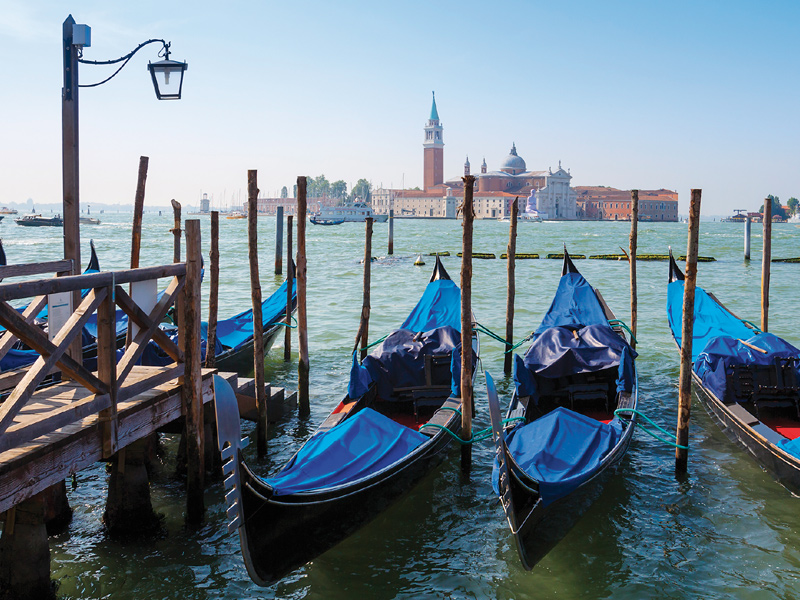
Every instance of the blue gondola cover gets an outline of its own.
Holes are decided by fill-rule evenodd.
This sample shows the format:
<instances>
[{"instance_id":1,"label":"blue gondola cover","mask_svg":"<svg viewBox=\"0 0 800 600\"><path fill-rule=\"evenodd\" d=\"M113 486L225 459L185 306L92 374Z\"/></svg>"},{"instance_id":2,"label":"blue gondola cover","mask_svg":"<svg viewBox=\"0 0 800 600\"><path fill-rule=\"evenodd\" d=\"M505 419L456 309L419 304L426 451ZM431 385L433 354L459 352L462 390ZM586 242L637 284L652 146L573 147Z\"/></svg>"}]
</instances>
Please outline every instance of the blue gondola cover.
<instances>
[{"instance_id":1,"label":"blue gondola cover","mask_svg":"<svg viewBox=\"0 0 800 600\"><path fill-rule=\"evenodd\" d=\"M549 328L556 326L578 328L582 326L601 324L607 324L607 317L593 289L583 276L578 273L567 273L560 278L557 291L549 309L535 333L540 334Z\"/></svg>"},{"instance_id":2,"label":"blue gondola cover","mask_svg":"<svg viewBox=\"0 0 800 600\"><path fill-rule=\"evenodd\" d=\"M451 279L433 281L428 284L420 300L400 327L414 332L427 331L436 328L448 326L460 331L461 325L461 314L460 289Z\"/></svg>"},{"instance_id":3,"label":"blue gondola cover","mask_svg":"<svg viewBox=\"0 0 800 600\"><path fill-rule=\"evenodd\" d=\"M367 407L330 430L316 434L306 443L280 473L265 480L273 489L276 496L332 487L364 478L385 468L404 458L429 438L411 429L399 424Z\"/></svg>"},{"instance_id":4,"label":"blue gondola cover","mask_svg":"<svg viewBox=\"0 0 800 600\"><path fill-rule=\"evenodd\" d=\"M733 396L733 391L727 388L727 371L731 365L776 365L776 358L800 358L800 350L779 337L769 333L762 333L744 339L745 345L739 339L724 335L717 336L709 340L695 362L693 368L702 381L704 386L714 393L723 402L734 402L739 400ZM749 345L766 351L766 353L753 350ZM800 380L800 369L797 376Z\"/></svg>"},{"instance_id":5,"label":"blue gondola cover","mask_svg":"<svg viewBox=\"0 0 800 600\"><path fill-rule=\"evenodd\" d=\"M754 332L741 321L721 306L701 288L697 287L695 291L695 299L692 350L692 362L696 361L700 354L711 340L716 337L726 335L734 338L745 339L752 337ZM680 347L681 343L684 285L684 281L674 281L668 284L667 293L667 311L668 321L674 338Z\"/></svg>"},{"instance_id":6,"label":"blue gondola cover","mask_svg":"<svg viewBox=\"0 0 800 600\"><path fill-rule=\"evenodd\" d=\"M406 329L395 330L358 365L355 360L352 368L348 394L351 398L358 398L366 392L371 382L376 382L378 395L386 400L390 399L395 388L420 386L425 385L425 355L447 355L451 353L451 375L449 383L452 387L454 378L460 379L460 351L454 351L460 349L460 331L451 327L447 326L423 332L416 332ZM454 359L457 364L455 373L452 366Z\"/></svg>"},{"instance_id":7,"label":"blue gondola cover","mask_svg":"<svg viewBox=\"0 0 800 600\"><path fill-rule=\"evenodd\" d=\"M528 475L539 483L539 490L543 504L547 505L569 494L594 475L621 438L623 430L622 425L617 418L606 424L563 407L559 407L536 420L512 430L507 437L508 450L516 462ZM495 461L492 479L494 490L499 494L498 478L499 472Z\"/></svg>"},{"instance_id":8,"label":"blue gondola cover","mask_svg":"<svg viewBox=\"0 0 800 600\"><path fill-rule=\"evenodd\" d=\"M618 389L632 391L635 376L632 362L638 354L604 320L604 324L591 325L577 329L555 326L544 331L536 337L522 360L516 359L515 379L518 396L534 396L536 388L535 377L554 378L615 368L619 370Z\"/></svg>"}]
</instances>

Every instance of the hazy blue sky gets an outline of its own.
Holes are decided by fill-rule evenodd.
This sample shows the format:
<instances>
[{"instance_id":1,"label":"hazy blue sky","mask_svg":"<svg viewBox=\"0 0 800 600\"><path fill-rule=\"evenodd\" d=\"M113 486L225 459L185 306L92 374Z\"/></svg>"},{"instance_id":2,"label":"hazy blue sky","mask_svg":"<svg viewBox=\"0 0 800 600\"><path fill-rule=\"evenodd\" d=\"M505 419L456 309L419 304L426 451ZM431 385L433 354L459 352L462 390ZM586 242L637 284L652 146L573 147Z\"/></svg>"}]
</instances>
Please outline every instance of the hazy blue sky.
<instances>
[{"instance_id":1,"label":"hazy blue sky","mask_svg":"<svg viewBox=\"0 0 800 600\"><path fill-rule=\"evenodd\" d=\"M101 87L81 90L81 202L133 202L139 155L150 156L146 204L165 204L172 198L193 205L205 191L218 202L246 195L246 169L258 169L261 193L273 195L285 184L290 190L298 175L324 175L351 183L364 176L377 186L422 185L422 132L434 89L444 130L446 179L461 174L467 153L475 169L483 158L496 170L513 142L531 170L557 166L559 160L573 173L573 185L606 185L621 188L670 188L680 192L680 211L686 213L690 187L703 188L703 214L727 214L735 208L757 209L766 194L800 197L798 95L800 2L617 2L611 1L513 2L432 1L416 2L150 2L0 0L6 88L3 92L2 194L0 202L59 202L61 195L60 89L62 84L61 27L68 14L92 27L92 44L84 57L99 60L119 57L150 37L172 40L173 59L189 61L181 102L157 102L145 65L156 60L157 45L144 48L116 78ZM111 73L106 67L81 66L81 83L96 82Z\"/></svg>"}]
</instances>

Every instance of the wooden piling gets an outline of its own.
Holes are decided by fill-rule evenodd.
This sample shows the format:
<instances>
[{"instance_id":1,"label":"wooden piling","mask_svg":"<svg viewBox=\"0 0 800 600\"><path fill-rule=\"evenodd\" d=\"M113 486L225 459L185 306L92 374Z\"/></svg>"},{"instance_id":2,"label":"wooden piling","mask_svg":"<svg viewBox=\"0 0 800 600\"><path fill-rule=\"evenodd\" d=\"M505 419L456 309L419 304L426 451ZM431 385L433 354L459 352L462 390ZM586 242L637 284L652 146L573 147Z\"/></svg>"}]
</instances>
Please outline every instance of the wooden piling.
<instances>
[{"instance_id":1,"label":"wooden piling","mask_svg":"<svg viewBox=\"0 0 800 600\"><path fill-rule=\"evenodd\" d=\"M515 296L515 267L516 245L518 213L518 195L511 204L511 211L509 223L509 242L507 248L507 293L506 316L506 336L504 360L504 373L509 376L512 372L512 365L513 353L510 351L513 346L513 327Z\"/></svg>"},{"instance_id":2,"label":"wooden piling","mask_svg":"<svg viewBox=\"0 0 800 600\"><path fill-rule=\"evenodd\" d=\"M258 258L257 219L257 201L258 191L256 170L248 170L248 241L254 337L253 343L254 355L254 375L256 391L256 404L258 415L256 431L257 443L257 454L259 458L266 456L267 450L267 426L268 422L264 367L263 327L262 304L262 293L260 282Z\"/></svg>"},{"instance_id":3,"label":"wooden piling","mask_svg":"<svg viewBox=\"0 0 800 600\"><path fill-rule=\"evenodd\" d=\"M389 209L388 228L388 255L393 255L393 245L394 223L394 209Z\"/></svg>"},{"instance_id":4,"label":"wooden piling","mask_svg":"<svg viewBox=\"0 0 800 600\"><path fill-rule=\"evenodd\" d=\"M363 291L362 310L361 317L355 343L357 348L360 342L361 349L360 353L361 361L365 358L367 354L369 322L370 312L370 290L372 245L373 219L369 217L365 219L365 253L364 258Z\"/></svg>"},{"instance_id":5,"label":"wooden piling","mask_svg":"<svg viewBox=\"0 0 800 600\"><path fill-rule=\"evenodd\" d=\"M45 502L44 495L40 493L22 502L5 513L5 522L0 540L0 592L6 597L24 600L46 600L55 598L55 590L50 578L50 553L45 521Z\"/></svg>"},{"instance_id":6,"label":"wooden piling","mask_svg":"<svg viewBox=\"0 0 800 600\"><path fill-rule=\"evenodd\" d=\"M145 156L140 157L135 198L132 231L131 262L131 268L139 268L141 241L142 223L146 181L149 162L149 158Z\"/></svg>"},{"instance_id":7,"label":"wooden piling","mask_svg":"<svg viewBox=\"0 0 800 600\"><path fill-rule=\"evenodd\" d=\"M187 522L197 524L203 522L204 512L204 415L202 393L201 354L200 350L201 334L201 291L201 236L199 219L186 220L186 276L184 292L184 317L183 328L185 365L183 388L187 450Z\"/></svg>"},{"instance_id":8,"label":"wooden piling","mask_svg":"<svg viewBox=\"0 0 800 600\"><path fill-rule=\"evenodd\" d=\"M143 210L147 174L149 162L149 158L145 156L140 156L133 216L132 231L131 259L130 264L131 268L138 268L140 264L141 234L142 230ZM126 347L131 344L133 333L133 323L129 321L126 337ZM128 293L132 293L132 286Z\"/></svg>"},{"instance_id":9,"label":"wooden piling","mask_svg":"<svg viewBox=\"0 0 800 600\"><path fill-rule=\"evenodd\" d=\"M287 215L287 293L286 316L286 323L284 339L284 361L291 361L291 327L292 305L293 295L292 291L293 285L294 274L292 254L292 237L293 215Z\"/></svg>"},{"instance_id":10,"label":"wooden piling","mask_svg":"<svg viewBox=\"0 0 800 600\"><path fill-rule=\"evenodd\" d=\"M472 380L472 349L471 344L473 327L472 320L471 297L473 230L474 213L473 208L473 192L475 176L467 175L462 178L464 185L464 193L462 209L463 217L462 263L461 270L461 338L462 342L461 363L461 375L460 379L462 407L462 428L461 432L462 440L471 440L472 436L473 395ZM471 470L472 457L471 444L462 444L461 449L461 471L468 474Z\"/></svg>"},{"instance_id":11,"label":"wooden piling","mask_svg":"<svg viewBox=\"0 0 800 600\"><path fill-rule=\"evenodd\" d=\"M171 203L173 209L174 223L173 229L169 230L173 233L174 238L173 249L173 263L177 263L181 262L181 204L172 198Z\"/></svg>"},{"instance_id":12,"label":"wooden piling","mask_svg":"<svg viewBox=\"0 0 800 600\"><path fill-rule=\"evenodd\" d=\"M147 470L147 452L150 447L150 440L146 437L137 440L119 451L110 462L110 474L108 482L108 493L103 519L107 531L112 538L124 540L133 537L156 536L162 529L161 519L153 510L150 491L150 483Z\"/></svg>"},{"instance_id":13,"label":"wooden piling","mask_svg":"<svg viewBox=\"0 0 800 600\"><path fill-rule=\"evenodd\" d=\"M218 318L219 288L219 273L220 263L219 240L219 211L211 211L210 218L210 278L208 324L206 355L205 364L206 368L215 368L215 359L216 333Z\"/></svg>"},{"instance_id":14,"label":"wooden piling","mask_svg":"<svg viewBox=\"0 0 800 600\"><path fill-rule=\"evenodd\" d=\"M764 201L763 226L763 242L762 265L761 290L761 331L768 332L769 299L771 252L772 209L772 199L767 197Z\"/></svg>"},{"instance_id":15,"label":"wooden piling","mask_svg":"<svg viewBox=\"0 0 800 600\"><path fill-rule=\"evenodd\" d=\"M284 206L278 206L276 216L276 241L275 264L275 274L278 275L282 274L283 235L283 224Z\"/></svg>"},{"instance_id":16,"label":"wooden piling","mask_svg":"<svg viewBox=\"0 0 800 600\"><path fill-rule=\"evenodd\" d=\"M636 258L638 239L639 199L638 194L638 190L631 190L631 229L629 241L629 261L630 283L631 321L631 346L634 350L636 346L637 318L637 285Z\"/></svg>"},{"instance_id":17,"label":"wooden piling","mask_svg":"<svg viewBox=\"0 0 800 600\"><path fill-rule=\"evenodd\" d=\"M306 300L307 274L306 254L307 188L307 179L304 175L297 178L297 257L296 264L297 298L298 342L299 350L298 373L298 395L299 413L302 417L306 417L310 414L309 391L309 363Z\"/></svg>"},{"instance_id":18,"label":"wooden piling","mask_svg":"<svg viewBox=\"0 0 800 600\"><path fill-rule=\"evenodd\" d=\"M744 257L745 261L749 261L751 257L751 218L747 216L744 223Z\"/></svg>"},{"instance_id":19,"label":"wooden piling","mask_svg":"<svg viewBox=\"0 0 800 600\"><path fill-rule=\"evenodd\" d=\"M691 195L684 287L683 313L680 357L679 402L678 421L676 438L677 444L684 447L688 446L688 432L691 408L692 358L692 351L695 291L696 285L701 196L702 190L693 188ZM676 448L676 472L681 473L686 472L688 463L688 450L683 448Z\"/></svg>"}]
</instances>

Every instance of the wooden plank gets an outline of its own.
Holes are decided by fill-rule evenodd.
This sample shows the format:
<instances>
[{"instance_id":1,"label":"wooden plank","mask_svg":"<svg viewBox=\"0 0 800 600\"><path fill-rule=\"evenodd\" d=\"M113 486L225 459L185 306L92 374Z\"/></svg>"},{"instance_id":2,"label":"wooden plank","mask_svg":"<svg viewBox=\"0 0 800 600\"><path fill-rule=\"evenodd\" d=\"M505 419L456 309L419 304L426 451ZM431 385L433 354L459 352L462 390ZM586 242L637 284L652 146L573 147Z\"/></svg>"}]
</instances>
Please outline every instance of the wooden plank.
<instances>
[{"instance_id":1,"label":"wooden plank","mask_svg":"<svg viewBox=\"0 0 800 600\"><path fill-rule=\"evenodd\" d=\"M0 453L63 427L76 421L97 413L110 405L110 397L108 393L102 395L93 395L75 402L69 402L56 409L49 411L47 415L30 423L14 424L6 430L0 438Z\"/></svg>"},{"instance_id":2,"label":"wooden plank","mask_svg":"<svg viewBox=\"0 0 800 600\"><path fill-rule=\"evenodd\" d=\"M24 327L39 334L42 342L46 341L48 345L38 351L44 355L39 357L6 401L0 407L0 434L6 431L14 417L30 398L36 388L56 363L61 364L63 370L69 372L68 367L64 363L72 359L64 355L71 342L79 333L93 312L106 296L106 290L91 290L79 307L55 337L52 344L45 336L43 332L23 322ZM94 393L108 393L108 386L80 366L73 375L76 380L85 385ZM14 311L6 303L0 303L0 311ZM86 379L80 371L90 376ZM26 335L22 334L20 338L25 339ZM12 323L7 326L11 329ZM34 347L34 342L29 344Z\"/></svg>"},{"instance_id":3,"label":"wooden plank","mask_svg":"<svg viewBox=\"0 0 800 600\"><path fill-rule=\"evenodd\" d=\"M183 363L175 364L174 362L167 370L159 371L148 377L126 386L120 387L117 393L117 399L118 403L135 397L143 393L148 389L163 385L170 381L183 377L185 372Z\"/></svg>"},{"instance_id":4,"label":"wooden plank","mask_svg":"<svg viewBox=\"0 0 800 600\"><path fill-rule=\"evenodd\" d=\"M23 319L28 323L32 323L36 316L48 303L48 296L37 296L26 308L22 314ZM18 339L11 331L5 331L0 339L0 359L2 359L14 345Z\"/></svg>"},{"instance_id":5,"label":"wooden plank","mask_svg":"<svg viewBox=\"0 0 800 600\"><path fill-rule=\"evenodd\" d=\"M97 273L77 275L21 282L0 283L0 301L6 301L67 291L78 291L92 288L107 287L113 284L120 285L140 281L185 275L185 263L175 263L173 264L124 270L120 271L105 271Z\"/></svg>"},{"instance_id":6,"label":"wooden plank","mask_svg":"<svg viewBox=\"0 0 800 600\"><path fill-rule=\"evenodd\" d=\"M43 263L28 263L4 266L0 267L0 279L3 279L20 276L30 276L50 273L71 272L72 268L72 260L66 259L66 260L42 262Z\"/></svg>"}]
</instances>

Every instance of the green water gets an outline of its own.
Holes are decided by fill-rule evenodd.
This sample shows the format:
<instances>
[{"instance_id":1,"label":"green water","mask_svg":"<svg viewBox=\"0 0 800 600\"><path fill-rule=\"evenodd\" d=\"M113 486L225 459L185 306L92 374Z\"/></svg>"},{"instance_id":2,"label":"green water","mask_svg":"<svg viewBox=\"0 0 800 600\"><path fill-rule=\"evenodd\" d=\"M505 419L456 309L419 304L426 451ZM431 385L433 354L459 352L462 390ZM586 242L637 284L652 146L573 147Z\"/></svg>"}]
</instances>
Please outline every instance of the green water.
<instances>
[{"instance_id":1,"label":"green water","mask_svg":"<svg viewBox=\"0 0 800 600\"><path fill-rule=\"evenodd\" d=\"M474 469L468 481L460 475L458 450L453 447L447 461L381 516L347 540L269 589L252 585L243 565L237 536L226 534L222 483L213 481L206 492L207 522L199 530L184 527L182 484L173 478L175 439L165 438L169 452L152 486L154 508L165 515L166 536L153 542L121 544L107 539L101 522L108 478L102 465L81 472L69 499L76 513L69 532L51 539L53 577L59 579L61 598L638 598L800 598L800 540L797 499L776 483L717 429L695 398L688 477L675 479L673 450L638 432L620 469L598 501L571 532L531 573L521 569L500 507L489 486L491 449L485 442L474 449ZM308 227L309 324L312 416L306 421L291 417L270 429L269 460L254 467L265 476L280 467L345 393L352 345L360 314L364 226L356 223L335 227ZM397 220L394 258L385 258L387 224L375 224L372 278L371 340L400 324L423 290L433 265L413 267L415 254L449 250L453 256L442 260L454 279L459 279L461 226L457 221ZM638 265L640 407L661 426L674 431L676 419L678 358L665 318L667 262L643 262ZM718 258L699 267L699 284L712 291L742 318L759 322L761 228L753 225L753 263L742 261L743 225L702 222L699 253ZM563 243L575 254L616 253L628 244L629 223L544 223L520 225L519 252L559 252ZM536 327L550 302L562 267L558 260L526 260L517 262L516 339ZM250 306L245 220L221 220L221 317ZM499 260L474 260L473 307L477 320L495 332L504 331L506 262ZM125 268L130 256L130 214L103 214L100 226L82 226L84 261L88 258L88 238L95 239L103 270ZM772 265L770 330L800 345L796 305L800 265ZM0 226L9 263L60 258L61 230L21 228L7 217ZM575 263L621 318L629 320L628 266L626 262L582 260ZM171 263L171 217L146 214L141 265ZM686 224L639 224L639 253L665 253L670 245L685 254ZM280 282L274 275L275 219L259 219L262 289L267 296ZM478 220L475 227L474 252L505 252L508 224ZM292 363L283 363L280 343L266 359L267 380L296 390L296 337ZM510 381L502 377L502 347L484 336L481 363L498 381L503 403L510 397ZM773 227L773 257L800 256L800 226L783 224ZM483 376L475 384L478 409L475 428L488 427ZM209 217L201 217L204 254L208 251Z\"/></svg>"}]
</instances>

